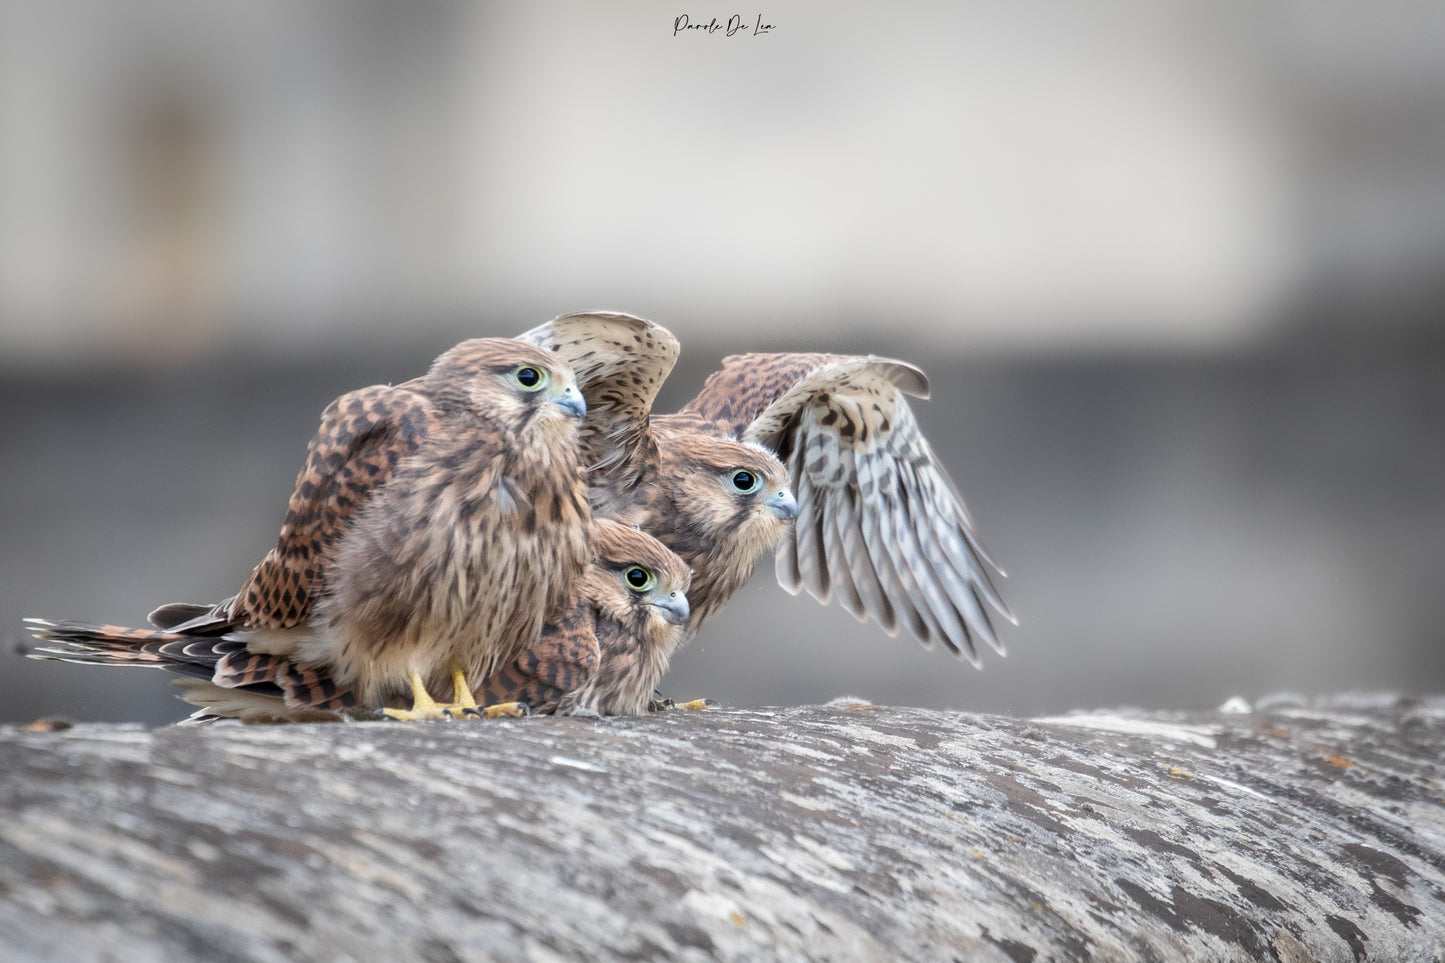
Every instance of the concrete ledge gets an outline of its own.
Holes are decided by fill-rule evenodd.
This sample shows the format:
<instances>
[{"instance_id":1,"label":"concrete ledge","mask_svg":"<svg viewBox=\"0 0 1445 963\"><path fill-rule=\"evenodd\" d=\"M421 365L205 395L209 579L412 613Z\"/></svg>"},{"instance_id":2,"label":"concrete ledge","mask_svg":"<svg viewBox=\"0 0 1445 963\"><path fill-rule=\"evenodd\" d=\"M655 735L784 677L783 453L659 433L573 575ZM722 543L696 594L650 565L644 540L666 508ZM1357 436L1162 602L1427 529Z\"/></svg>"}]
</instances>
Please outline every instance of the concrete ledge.
<instances>
[{"instance_id":1,"label":"concrete ledge","mask_svg":"<svg viewBox=\"0 0 1445 963\"><path fill-rule=\"evenodd\" d=\"M356 724L151 729L88 724L57 732L0 731L0 947L6 960L558 959L756 959L760 958L1050 960L1440 960L1445 941L1445 699L1356 698L1238 713L1114 713L1031 719L844 705L670 713L620 720L538 718L484 723Z\"/></svg>"}]
</instances>

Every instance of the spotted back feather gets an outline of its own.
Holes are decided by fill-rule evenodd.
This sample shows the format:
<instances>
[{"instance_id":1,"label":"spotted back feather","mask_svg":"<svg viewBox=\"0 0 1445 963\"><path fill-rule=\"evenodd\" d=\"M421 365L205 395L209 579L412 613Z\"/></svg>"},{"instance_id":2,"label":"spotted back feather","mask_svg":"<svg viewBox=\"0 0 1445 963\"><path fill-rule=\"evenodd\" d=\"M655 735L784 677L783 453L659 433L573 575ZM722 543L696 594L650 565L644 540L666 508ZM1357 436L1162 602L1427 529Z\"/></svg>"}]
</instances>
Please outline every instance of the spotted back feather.
<instances>
[{"instance_id":1,"label":"spotted back feather","mask_svg":"<svg viewBox=\"0 0 1445 963\"><path fill-rule=\"evenodd\" d=\"M719 370L708 376L702 389L678 414L694 416L721 435L742 439L746 430L771 406L779 416L796 404L777 405L791 391L797 400L804 396L804 383L809 376L830 365L842 365L856 368L861 361L871 377L889 382L905 394L926 399L930 392L928 380L921 370L904 362L872 356L862 357L821 353L751 353L725 357Z\"/></svg>"},{"instance_id":2,"label":"spotted back feather","mask_svg":"<svg viewBox=\"0 0 1445 963\"><path fill-rule=\"evenodd\" d=\"M600 658L595 633L595 612L586 600L580 600L564 614L555 614L547 621L540 636L510 663L495 672L474 688L474 698L483 705L513 702L525 703L535 713L552 713L568 693L585 686L594 675Z\"/></svg>"},{"instance_id":3,"label":"spotted back feather","mask_svg":"<svg viewBox=\"0 0 1445 963\"><path fill-rule=\"evenodd\" d=\"M260 628L292 628L306 621L324 589L328 552L377 490L393 477L399 460L417 451L429 434L435 415L429 399L406 385L395 387L380 385L349 392L333 401L323 412L320 428L309 446L306 462L298 475L276 545L258 565L231 604L228 614L233 621Z\"/></svg>"}]
</instances>

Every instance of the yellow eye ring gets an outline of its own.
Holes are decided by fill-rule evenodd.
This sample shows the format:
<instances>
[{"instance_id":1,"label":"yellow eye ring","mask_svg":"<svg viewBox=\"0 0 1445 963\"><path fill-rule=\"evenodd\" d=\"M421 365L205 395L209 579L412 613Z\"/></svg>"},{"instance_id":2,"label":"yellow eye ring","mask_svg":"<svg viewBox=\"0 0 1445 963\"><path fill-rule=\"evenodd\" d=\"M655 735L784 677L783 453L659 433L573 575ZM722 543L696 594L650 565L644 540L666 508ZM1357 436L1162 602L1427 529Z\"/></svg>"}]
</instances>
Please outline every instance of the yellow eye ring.
<instances>
[{"instance_id":1,"label":"yellow eye ring","mask_svg":"<svg viewBox=\"0 0 1445 963\"><path fill-rule=\"evenodd\" d=\"M627 568L623 571L623 580L632 591L641 594L651 590L656 584L656 576L648 570L640 566L635 565Z\"/></svg>"},{"instance_id":2,"label":"yellow eye ring","mask_svg":"<svg viewBox=\"0 0 1445 963\"><path fill-rule=\"evenodd\" d=\"M547 372L533 365L522 365L515 369L512 375L513 379L523 390L531 392L539 391L545 387L549 380Z\"/></svg>"}]
</instances>

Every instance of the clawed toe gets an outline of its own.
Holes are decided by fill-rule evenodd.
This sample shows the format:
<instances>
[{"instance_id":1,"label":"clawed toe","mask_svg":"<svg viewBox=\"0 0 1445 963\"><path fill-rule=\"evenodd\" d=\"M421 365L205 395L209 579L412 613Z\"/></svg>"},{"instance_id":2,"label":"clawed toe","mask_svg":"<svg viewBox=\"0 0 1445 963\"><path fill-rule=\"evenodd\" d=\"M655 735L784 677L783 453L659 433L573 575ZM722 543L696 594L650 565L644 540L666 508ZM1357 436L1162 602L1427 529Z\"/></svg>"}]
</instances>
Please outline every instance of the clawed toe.
<instances>
[{"instance_id":1,"label":"clawed toe","mask_svg":"<svg viewBox=\"0 0 1445 963\"><path fill-rule=\"evenodd\" d=\"M490 719L504 717L520 718L531 714L530 705L520 702L511 702L509 703L501 703L485 707L480 710L483 716Z\"/></svg>"},{"instance_id":2,"label":"clawed toe","mask_svg":"<svg viewBox=\"0 0 1445 963\"><path fill-rule=\"evenodd\" d=\"M701 698L682 703L677 703L669 698L659 698L651 701L648 706L649 711L656 712L678 709L685 709L693 711L701 711L708 708L716 707L719 703L709 698Z\"/></svg>"}]
</instances>

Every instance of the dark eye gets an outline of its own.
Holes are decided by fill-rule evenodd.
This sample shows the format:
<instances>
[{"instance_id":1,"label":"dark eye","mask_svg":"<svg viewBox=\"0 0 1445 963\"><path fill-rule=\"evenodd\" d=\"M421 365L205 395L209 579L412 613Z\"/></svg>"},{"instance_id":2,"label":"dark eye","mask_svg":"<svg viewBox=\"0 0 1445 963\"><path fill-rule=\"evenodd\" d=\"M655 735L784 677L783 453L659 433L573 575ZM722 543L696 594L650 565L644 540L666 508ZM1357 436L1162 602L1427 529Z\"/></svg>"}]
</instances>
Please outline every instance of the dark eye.
<instances>
[{"instance_id":1,"label":"dark eye","mask_svg":"<svg viewBox=\"0 0 1445 963\"><path fill-rule=\"evenodd\" d=\"M734 472L731 477L731 481L734 487L739 491L745 493L755 490L759 484L758 478L752 473L746 470L740 470Z\"/></svg>"},{"instance_id":2,"label":"dark eye","mask_svg":"<svg viewBox=\"0 0 1445 963\"><path fill-rule=\"evenodd\" d=\"M625 570L624 578L630 588L639 593L647 591L652 588L656 580L654 575L646 569L640 566L632 566Z\"/></svg>"},{"instance_id":3,"label":"dark eye","mask_svg":"<svg viewBox=\"0 0 1445 963\"><path fill-rule=\"evenodd\" d=\"M524 390L533 391L540 389L546 382L546 373L533 366L525 365L516 369L513 374L516 381Z\"/></svg>"}]
</instances>

